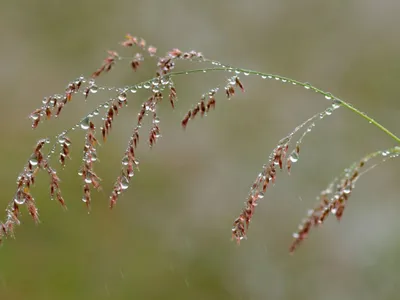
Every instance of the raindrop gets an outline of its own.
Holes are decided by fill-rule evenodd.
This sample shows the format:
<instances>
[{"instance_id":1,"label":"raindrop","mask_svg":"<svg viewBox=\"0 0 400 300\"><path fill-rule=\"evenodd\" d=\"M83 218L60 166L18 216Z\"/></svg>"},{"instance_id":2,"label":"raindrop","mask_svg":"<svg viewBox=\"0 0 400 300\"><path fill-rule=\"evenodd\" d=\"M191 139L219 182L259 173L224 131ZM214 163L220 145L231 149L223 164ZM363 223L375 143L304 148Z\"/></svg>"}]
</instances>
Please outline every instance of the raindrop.
<instances>
[{"instance_id":1,"label":"raindrop","mask_svg":"<svg viewBox=\"0 0 400 300\"><path fill-rule=\"evenodd\" d=\"M124 178L123 176L120 183L121 189L125 190L128 189L129 185L129 183L128 179L124 176Z\"/></svg>"},{"instance_id":2,"label":"raindrop","mask_svg":"<svg viewBox=\"0 0 400 300\"><path fill-rule=\"evenodd\" d=\"M327 94L325 94L325 99L330 100L332 100L333 96L329 93Z\"/></svg>"},{"instance_id":3,"label":"raindrop","mask_svg":"<svg viewBox=\"0 0 400 300\"><path fill-rule=\"evenodd\" d=\"M25 202L25 198L20 196L17 196L14 198L14 202L18 205L23 205Z\"/></svg>"},{"instance_id":4,"label":"raindrop","mask_svg":"<svg viewBox=\"0 0 400 300\"><path fill-rule=\"evenodd\" d=\"M151 87L149 83L145 83L143 86L143 88L148 89Z\"/></svg>"},{"instance_id":5,"label":"raindrop","mask_svg":"<svg viewBox=\"0 0 400 300\"><path fill-rule=\"evenodd\" d=\"M126 93L124 92L120 93L118 96L118 100L122 102L126 101L127 97Z\"/></svg>"},{"instance_id":6,"label":"raindrop","mask_svg":"<svg viewBox=\"0 0 400 300\"><path fill-rule=\"evenodd\" d=\"M264 75L261 76L262 79L266 79L268 77Z\"/></svg>"},{"instance_id":7,"label":"raindrop","mask_svg":"<svg viewBox=\"0 0 400 300\"><path fill-rule=\"evenodd\" d=\"M34 121L40 118L40 114L38 113L32 113L30 116L30 118Z\"/></svg>"},{"instance_id":8,"label":"raindrop","mask_svg":"<svg viewBox=\"0 0 400 300\"><path fill-rule=\"evenodd\" d=\"M84 118L81 122L80 125L80 127L84 130L85 130L89 129L90 125L90 121L89 117Z\"/></svg>"},{"instance_id":9,"label":"raindrop","mask_svg":"<svg viewBox=\"0 0 400 300\"><path fill-rule=\"evenodd\" d=\"M122 165L126 165L124 166L128 165L129 161L129 160L128 156L124 156L122 160Z\"/></svg>"},{"instance_id":10,"label":"raindrop","mask_svg":"<svg viewBox=\"0 0 400 300\"><path fill-rule=\"evenodd\" d=\"M333 111L331 107L327 109L326 108L325 114L329 116L330 115L331 115Z\"/></svg>"},{"instance_id":11,"label":"raindrop","mask_svg":"<svg viewBox=\"0 0 400 300\"><path fill-rule=\"evenodd\" d=\"M138 90L134 87L130 89L131 94L132 93L136 93L137 91Z\"/></svg>"},{"instance_id":12,"label":"raindrop","mask_svg":"<svg viewBox=\"0 0 400 300\"><path fill-rule=\"evenodd\" d=\"M340 101L339 101L335 99L333 102L332 107L334 109L336 109L340 107L341 105Z\"/></svg>"},{"instance_id":13,"label":"raindrop","mask_svg":"<svg viewBox=\"0 0 400 300\"><path fill-rule=\"evenodd\" d=\"M32 166L36 166L38 163L38 161L36 157L31 157L29 161L29 162Z\"/></svg>"},{"instance_id":14,"label":"raindrop","mask_svg":"<svg viewBox=\"0 0 400 300\"><path fill-rule=\"evenodd\" d=\"M90 92L93 93L97 93L98 92L98 88L97 85L94 84L90 86Z\"/></svg>"},{"instance_id":15,"label":"raindrop","mask_svg":"<svg viewBox=\"0 0 400 300\"><path fill-rule=\"evenodd\" d=\"M294 150L289 157L290 161L294 163L298 161L299 157L299 154Z\"/></svg>"},{"instance_id":16,"label":"raindrop","mask_svg":"<svg viewBox=\"0 0 400 300\"><path fill-rule=\"evenodd\" d=\"M250 75L249 74L249 72L244 72L243 74L246 76Z\"/></svg>"},{"instance_id":17,"label":"raindrop","mask_svg":"<svg viewBox=\"0 0 400 300\"><path fill-rule=\"evenodd\" d=\"M351 188L352 187L348 186L344 188L343 193L348 194L352 193L351 192Z\"/></svg>"}]
</instances>

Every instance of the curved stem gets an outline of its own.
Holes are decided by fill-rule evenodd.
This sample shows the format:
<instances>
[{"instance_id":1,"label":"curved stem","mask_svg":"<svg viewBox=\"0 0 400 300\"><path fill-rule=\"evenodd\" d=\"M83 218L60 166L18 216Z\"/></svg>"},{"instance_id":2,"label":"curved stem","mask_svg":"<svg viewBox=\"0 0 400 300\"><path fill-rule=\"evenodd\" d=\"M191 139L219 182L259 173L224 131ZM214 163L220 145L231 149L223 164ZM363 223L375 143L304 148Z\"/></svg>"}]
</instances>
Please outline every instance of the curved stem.
<instances>
[{"instance_id":1,"label":"curved stem","mask_svg":"<svg viewBox=\"0 0 400 300\"><path fill-rule=\"evenodd\" d=\"M171 72L166 76L174 76L185 75L195 73L214 71L221 71L232 72L256 75L260 76L263 78L274 79L279 80L283 82L289 82L295 85L298 85L303 87L314 91L322 95L326 98L334 101L339 105L343 106L357 114L367 120L369 123L374 125L393 139L398 143L400 143L400 138L393 133L385 127L367 115L356 108L352 105L336 97L329 93L317 88L306 82L302 82L283 76L265 73L252 70L245 69L222 65L218 62L209 60L204 60L221 66L216 67L205 68L188 70L184 71Z\"/></svg>"}]
</instances>

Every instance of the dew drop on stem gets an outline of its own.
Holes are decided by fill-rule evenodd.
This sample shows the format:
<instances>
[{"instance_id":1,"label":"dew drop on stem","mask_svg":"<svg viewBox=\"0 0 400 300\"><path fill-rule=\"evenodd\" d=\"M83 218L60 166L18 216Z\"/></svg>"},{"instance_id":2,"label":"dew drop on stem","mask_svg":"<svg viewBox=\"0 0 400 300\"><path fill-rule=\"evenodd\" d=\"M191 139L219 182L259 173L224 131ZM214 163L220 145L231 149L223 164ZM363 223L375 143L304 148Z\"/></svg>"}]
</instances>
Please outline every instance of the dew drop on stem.
<instances>
[{"instance_id":1,"label":"dew drop on stem","mask_svg":"<svg viewBox=\"0 0 400 300\"><path fill-rule=\"evenodd\" d=\"M90 125L90 119L91 118L87 117L85 118L81 121L80 126L83 130L85 130L89 129Z\"/></svg>"}]
</instances>

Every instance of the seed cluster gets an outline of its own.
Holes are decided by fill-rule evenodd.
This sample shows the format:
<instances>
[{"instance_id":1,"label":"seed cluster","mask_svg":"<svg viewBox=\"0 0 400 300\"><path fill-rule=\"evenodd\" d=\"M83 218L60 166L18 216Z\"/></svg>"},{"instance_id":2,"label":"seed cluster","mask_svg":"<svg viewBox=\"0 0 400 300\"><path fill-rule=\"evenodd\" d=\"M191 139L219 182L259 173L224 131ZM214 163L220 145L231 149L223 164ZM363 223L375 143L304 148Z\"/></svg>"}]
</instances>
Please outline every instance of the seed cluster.
<instances>
[{"instance_id":1,"label":"seed cluster","mask_svg":"<svg viewBox=\"0 0 400 300\"><path fill-rule=\"evenodd\" d=\"M125 57L114 51L108 51L100 67L87 79L80 77L69 83L62 94L56 94L43 98L41 107L31 112L32 128L37 128L41 121L59 116L66 106L77 94L81 94L85 100L101 91L115 92L109 100L97 106L95 110L87 115L71 128L56 136L56 141L46 156L43 152L50 140L44 139L38 141L31 156L17 180L17 188L13 199L6 209L6 221L0 224L0 244L4 237L13 236L15 225L20 225L21 206L25 205L34 222L39 222L39 215L35 200L31 193L31 187L35 182L37 174L40 170L46 171L50 179L50 196L65 207L65 202L60 190L60 180L55 169L49 163L51 157L59 147L58 160L63 168L70 157L71 140L70 133L76 129L83 129L85 134L82 163L79 173L83 183L83 195L82 200L89 209L92 201L91 190L100 190L100 178L94 171L99 143L96 136L97 130L104 142L111 133L113 125L121 110L127 106L129 92L135 94L140 89L149 91L148 96L141 103L134 126L121 162L122 166L111 192L109 199L111 208L115 206L121 194L126 190L139 167L139 161L136 154L144 120L149 117L151 121L149 132L144 134L147 144L150 148L154 147L161 137L160 121L158 108L161 104L164 97L168 97L169 103L174 110L178 100L174 79L178 75L212 71L223 71L236 75L230 77L224 86L215 88L202 95L200 99L185 115L180 123L183 129L198 116L203 117L216 106L217 93L221 89L226 99L230 100L235 96L237 90L245 91L243 84L238 75L255 75L262 78L300 86L324 96L332 105L325 110L316 114L296 127L290 134L281 140L271 153L267 164L265 164L250 188L243 210L233 223L232 238L238 242L245 238L256 207L265 194L269 186L274 184L279 171L285 170L290 174L293 163L298 161L302 140L312 129L317 121L332 114L335 109L346 103L333 96L308 84L277 75L265 74L253 71L235 68L204 58L203 54L194 50L185 52L175 48L161 56L157 56L157 49L153 46L148 46L144 39L127 34L124 41L120 43L122 47L136 49L129 57ZM311 228L316 227L323 223L330 213L340 220L356 182L361 175L360 171L371 158L381 155L383 160L400 156L400 147L395 147L384 151L379 151L366 157L346 171L343 176L336 180L320 194L318 204L307 216L293 235L294 239L289 251L293 252L308 235ZM99 87L96 83L97 77L102 76L114 69L118 62L128 59L130 68L135 72L140 69L145 59L154 60L156 76L150 80L123 88ZM180 60L194 61L206 64L212 63L212 68L197 69L186 71L173 71ZM103 113L100 126L96 127L95 117ZM300 136L294 144L293 138L297 132Z\"/></svg>"}]
</instances>

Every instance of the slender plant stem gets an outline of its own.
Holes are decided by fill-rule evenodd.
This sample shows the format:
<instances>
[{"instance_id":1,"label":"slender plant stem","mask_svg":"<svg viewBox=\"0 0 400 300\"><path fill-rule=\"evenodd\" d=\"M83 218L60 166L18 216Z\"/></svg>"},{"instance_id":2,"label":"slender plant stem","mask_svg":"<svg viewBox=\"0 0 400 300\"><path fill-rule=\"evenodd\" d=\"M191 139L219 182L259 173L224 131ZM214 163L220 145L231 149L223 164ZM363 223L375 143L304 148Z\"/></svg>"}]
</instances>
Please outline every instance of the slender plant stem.
<instances>
[{"instance_id":1,"label":"slender plant stem","mask_svg":"<svg viewBox=\"0 0 400 300\"><path fill-rule=\"evenodd\" d=\"M242 73L247 75L249 74L261 76L262 78L275 79L285 82L289 82L295 85L298 85L303 87L314 91L322 95L326 98L336 102L338 104L345 107L350 110L367 120L369 123L374 125L393 139L398 143L400 143L400 138L378 122L373 119L350 104L336 97L331 94L313 86L306 82L301 82L287 77L250 70L223 65L216 61L206 60L212 63L217 64L222 66L215 67L196 69L174 72L169 73L168 76L177 76L203 72L221 71L230 72Z\"/></svg>"}]
</instances>

